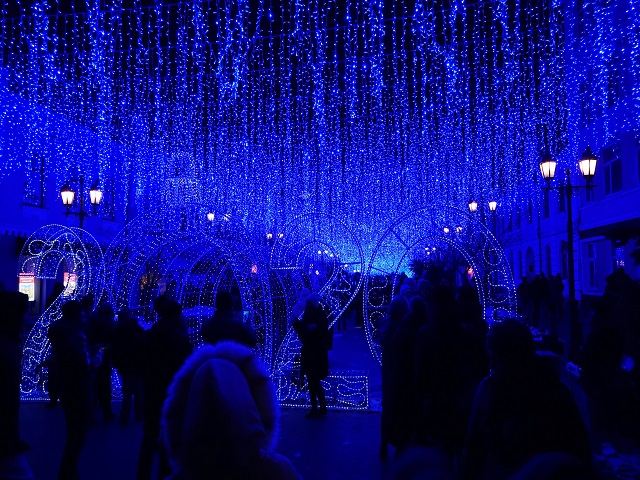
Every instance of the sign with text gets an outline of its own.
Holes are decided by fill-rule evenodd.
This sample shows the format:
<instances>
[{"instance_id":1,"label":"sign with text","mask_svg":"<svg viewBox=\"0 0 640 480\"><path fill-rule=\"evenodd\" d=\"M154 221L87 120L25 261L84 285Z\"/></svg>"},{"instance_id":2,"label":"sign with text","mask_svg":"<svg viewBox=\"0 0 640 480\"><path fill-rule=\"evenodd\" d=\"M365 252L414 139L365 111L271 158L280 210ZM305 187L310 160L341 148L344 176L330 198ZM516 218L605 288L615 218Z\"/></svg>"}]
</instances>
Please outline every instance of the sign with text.
<instances>
[{"instance_id":1,"label":"sign with text","mask_svg":"<svg viewBox=\"0 0 640 480\"><path fill-rule=\"evenodd\" d=\"M76 285L77 275L74 273L69 274L68 272L64 272L63 282L65 286L65 290L63 292L63 296L68 296L72 294L76 289Z\"/></svg>"},{"instance_id":2,"label":"sign with text","mask_svg":"<svg viewBox=\"0 0 640 480\"><path fill-rule=\"evenodd\" d=\"M19 273L19 284L18 288L21 293L27 294L30 302L35 301L35 278L33 274L23 273Z\"/></svg>"}]
</instances>

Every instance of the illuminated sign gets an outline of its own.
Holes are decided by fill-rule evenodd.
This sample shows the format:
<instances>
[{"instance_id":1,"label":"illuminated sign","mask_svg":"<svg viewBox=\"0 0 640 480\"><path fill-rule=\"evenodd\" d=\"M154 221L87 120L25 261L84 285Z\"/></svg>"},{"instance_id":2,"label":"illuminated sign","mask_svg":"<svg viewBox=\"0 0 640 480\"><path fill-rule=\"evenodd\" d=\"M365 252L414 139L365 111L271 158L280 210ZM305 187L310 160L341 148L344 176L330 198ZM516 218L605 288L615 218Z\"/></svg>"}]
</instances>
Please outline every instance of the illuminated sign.
<instances>
[{"instance_id":1,"label":"illuminated sign","mask_svg":"<svg viewBox=\"0 0 640 480\"><path fill-rule=\"evenodd\" d=\"M65 286L65 289L62 294L64 296L69 296L76 290L77 276L75 273L69 274L68 272L64 272L63 282Z\"/></svg>"},{"instance_id":2,"label":"illuminated sign","mask_svg":"<svg viewBox=\"0 0 640 480\"><path fill-rule=\"evenodd\" d=\"M23 273L19 273L19 292L23 293L28 295L29 302L35 301L35 278L33 274Z\"/></svg>"}]
</instances>

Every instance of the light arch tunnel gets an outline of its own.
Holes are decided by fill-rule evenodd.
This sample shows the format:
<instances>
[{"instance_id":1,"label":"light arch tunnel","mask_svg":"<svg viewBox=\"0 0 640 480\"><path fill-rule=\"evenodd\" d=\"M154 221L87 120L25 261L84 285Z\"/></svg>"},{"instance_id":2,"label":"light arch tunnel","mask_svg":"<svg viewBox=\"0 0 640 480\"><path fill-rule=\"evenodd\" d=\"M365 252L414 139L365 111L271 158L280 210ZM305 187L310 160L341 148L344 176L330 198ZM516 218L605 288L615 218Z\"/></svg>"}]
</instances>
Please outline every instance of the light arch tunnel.
<instances>
[{"instance_id":1,"label":"light arch tunnel","mask_svg":"<svg viewBox=\"0 0 640 480\"><path fill-rule=\"evenodd\" d=\"M381 362L377 334L378 323L390 300L388 284L395 282L399 273L406 270L408 261L427 243L458 250L482 280L477 285L485 315L495 312L500 316L515 314L515 293L509 267L496 240L483 225L456 209L438 208L438 214L430 214L431 209L416 210L400 218L385 231L373 250L369 262L365 262L363 250L354 230L337 219L326 214L312 213L292 219L270 243L265 240L254 243L235 219L215 214L216 222L206 220L207 209L197 204L137 217L121 231L108 248L103 258L95 240L90 240L93 271L80 263L69 263L77 276L76 298L91 293L119 309L128 306L149 326L154 320L152 300L167 287L183 307L192 343L200 345L199 330L203 320L211 316L216 293L220 290L235 290L242 305L242 320L251 325L259 341L256 351L270 368L282 404L303 405L305 398L295 373L299 363L300 344L290 325L292 309L299 291L305 287L321 294L332 324L342 315L360 288L364 289L365 329L372 353ZM41 318L28 351L26 345L23 381L23 396L44 396L42 370L38 368L49 352L45 328L61 315L56 302L56 307ZM367 378L363 372L338 372L326 381L338 408L368 409ZM41 240L42 233L35 232L25 245L24 259ZM36 264L35 258L24 264L21 256L21 265ZM49 226L47 232L66 227ZM449 234L443 231L448 224Z\"/></svg>"},{"instance_id":2,"label":"light arch tunnel","mask_svg":"<svg viewBox=\"0 0 640 480\"><path fill-rule=\"evenodd\" d=\"M412 211L395 220L380 237L372 252L366 271L363 297L365 328L370 348L378 362L382 363L379 335L382 320L386 314L399 275L410 270L410 261L442 251L456 252L473 272L473 284L476 288L486 321L503 319L517 315L516 293L511 269L501 246L489 229L472 214L454 207L438 204Z\"/></svg>"}]
</instances>

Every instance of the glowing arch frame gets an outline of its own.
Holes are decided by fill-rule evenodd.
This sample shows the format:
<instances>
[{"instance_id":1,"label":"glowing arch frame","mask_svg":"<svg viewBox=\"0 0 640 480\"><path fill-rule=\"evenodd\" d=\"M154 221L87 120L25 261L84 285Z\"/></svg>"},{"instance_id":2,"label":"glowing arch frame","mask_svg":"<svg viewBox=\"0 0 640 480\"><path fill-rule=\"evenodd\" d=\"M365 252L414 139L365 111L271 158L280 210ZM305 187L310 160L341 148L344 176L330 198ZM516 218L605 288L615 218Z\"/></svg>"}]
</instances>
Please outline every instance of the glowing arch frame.
<instances>
[{"instance_id":1,"label":"glowing arch frame","mask_svg":"<svg viewBox=\"0 0 640 480\"><path fill-rule=\"evenodd\" d=\"M28 273L39 279L55 279L62 262L66 263L69 275L76 275L76 288L57 298L38 319L29 333L23 348L21 392L23 397L45 397L42 366L51 348L47 335L48 327L62 316L61 307L65 301L82 298L87 295L92 295L96 302L99 296L99 289L103 282L103 257L101 249L94 237L85 230L54 224L41 227L28 238L19 256L18 273Z\"/></svg>"},{"instance_id":2,"label":"glowing arch frame","mask_svg":"<svg viewBox=\"0 0 640 480\"><path fill-rule=\"evenodd\" d=\"M364 285L363 302L366 335L371 351L378 362L382 363L378 334L379 324L386 313L398 275L408 268L409 254L429 243L436 243L450 247L462 254L473 270L477 288L485 320L489 320L490 316L497 320L517 315L516 291L510 266L502 248L490 230L471 213L451 206L443 205L432 205L405 214L392 223L382 235L374 248L368 264Z\"/></svg>"},{"instance_id":3,"label":"glowing arch frame","mask_svg":"<svg viewBox=\"0 0 640 480\"><path fill-rule=\"evenodd\" d=\"M327 310L329 322L332 326L346 310L363 283L362 273L365 268L365 257L359 241L351 228L337 217L322 213L312 212L296 217L284 226L281 233L274 241L269 266L273 274L294 277L282 282L288 300L285 320L289 318L299 290L304 285L320 295ZM278 400L284 405L300 406L301 393L291 376L291 372L297 370L301 345L293 329L288 327L287 332L277 352L271 376L276 384ZM330 377L325 382L326 398L336 398L331 408L368 410L368 384L366 376L343 372ZM313 278L315 274L315 263L320 259L330 273L325 282L305 284L305 277ZM344 269L351 269L352 274L359 273L357 280L345 274ZM314 266L305 264L314 256Z\"/></svg>"},{"instance_id":4,"label":"glowing arch frame","mask_svg":"<svg viewBox=\"0 0 640 480\"><path fill-rule=\"evenodd\" d=\"M220 284L220 275L230 272L239 288L244 312L249 312L249 319L260 341L256 351L267 364L271 366L274 350L271 340L272 309L268 269L259 245L252 242L238 219L228 214L215 213L213 222L206 217L211 209L198 203L162 209L137 217L124 227L111 244L105 255L105 294L117 309L127 306L146 311L144 318L150 325L155 318L150 305L137 305L140 281L145 272L146 267L151 266L159 277L175 282L174 298L181 303L190 279L197 275L192 271L199 262L208 262L209 266L203 274L216 280L211 303ZM212 309L202 308L189 311L188 305L183 312L188 320L191 340L197 346L201 343L199 328L203 320L212 313Z\"/></svg>"}]
</instances>

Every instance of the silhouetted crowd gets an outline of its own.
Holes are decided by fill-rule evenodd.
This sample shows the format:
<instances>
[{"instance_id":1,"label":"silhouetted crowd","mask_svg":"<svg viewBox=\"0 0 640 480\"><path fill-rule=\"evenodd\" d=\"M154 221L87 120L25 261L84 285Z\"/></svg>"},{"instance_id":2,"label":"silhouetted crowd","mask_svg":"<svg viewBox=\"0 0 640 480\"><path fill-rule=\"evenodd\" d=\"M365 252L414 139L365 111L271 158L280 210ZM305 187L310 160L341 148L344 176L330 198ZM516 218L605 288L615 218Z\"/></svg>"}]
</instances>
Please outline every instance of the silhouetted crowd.
<instances>
[{"instance_id":1,"label":"silhouetted crowd","mask_svg":"<svg viewBox=\"0 0 640 480\"><path fill-rule=\"evenodd\" d=\"M139 452L136 479L151 479L154 456L159 455L158 478L285 479L297 479L298 475L290 462L274 452L279 412L274 390L265 368L251 349L257 344L252 329L233 318L233 302L230 292L219 291L216 298L216 309L212 318L204 322L200 333L205 345L194 354L180 304L166 295L159 296L152 304L158 318L147 331L143 329L137 317L126 307L116 315L111 305L103 304L93 310L95 301L91 296L65 302L61 307L62 317L49 326L47 334L51 347L50 354L44 365L48 372L49 407L61 406L65 418L66 440L58 473L59 480L77 480L79 460L90 426L97 421L93 413L99 408L103 421L110 422L116 418L112 410L112 378L119 378L122 395L119 422L124 425L133 417L143 423L143 435ZM28 448L20 439L18 425L22 347L20 339L21 323L28 306L26 297L18 292L0 292L5 319L0 324L0 382L10 395L0 395L0 478L33 478L22 452ZM56 286L52 295L60 295L63 290ZM56 299L52 297L47 303L50 307ZM119 377L111 376L115 367Z\"/></svg>"},{"instance_id":2,"label":"silhouetted crowd","mask_svg":"<svg viewBox=\"0 0 640 480\"><path fill-rule=\"evenodd\" d=\"M507 479L593 479L589 434L570 391L561 381L555 364L537 353L529 325L512 318L488 326L473 286L453 287L400 276L386 314L376 324L382 355L382 404L380 457L387 460L392 445L397 461L396 478ZM194 352L180 304L165 293L152 302L158 319L146 331L127 307L117 312L108 304L96 305L92 297L68 301L61 306L62 317L49 326L50 355L46 362L51 407L62 406L66 427L66 440L57 478L77 480L79 459L96 410L107 423L117 417L112 410L112 379L119 378L122 396L118 422L141 421L144 429L137 464L137 479L151 479L153 459L159 455L158 478L185 479L299 479L293 464L275 452L279 411L272 382L265 367L251 349L258 343L252 329L237 319L231 293L219 291L214 315L202 324L200 334L205 345ZM581 379L589 404L591 430L602 440L613 440L622 435L637 437L640 430L640 366L640 287L620 269L608 277L606 292L592 304L592 329L580 353ZM22 348L20 337L23 318L29 306L25 295L0 290L0 386L0 478L32 478L23 453L28 448L20 439L18 421ZM329 324L318 294L305 291L294 308L291 325L301 341L301 373L308 379L312 418L327 414L327 404L321 382L328 374ZM520 284L518 291L524 318L537 326L542 310L560 318L562 310L561 277L548 281L541 274ZM362 295L355 302L361 311Z\"/></svg>"},{"instance_id":3,"label":"silhouetted crowd","mask_svg":"<svg viewBox=\"0 0 640 480\"><path fill-rule=\"evenodd\" d=\"M400 464L397 478L451 478L474 479L543 478L591 478L591 459L588 433L571 393L560 380L554 366L536 354L533 337L528 326L514 319L497 322L488 330L474 289L469 286L457 289L401 277L388 310L379 327L382 352L383 401L380 455L385 460L390 445L395 446L395 455ZM560 476L540 476L542 471Z\"/></svg>"},{"instance_id":4,"label":"silhouetted crowd","mask_svg":"<svg viewBox=\"0 0 640 480\"><path fill-rule=\"evenodd\" d=\"M530 275L531 278L524 276L517 288L519 314L523 317L526 322L537 328L540 324L542 317L548 317L550 320L550 334L557 335L558 324L562 317L563 313L563 299L564 285L562 277L559 273L554 276L547 277L543 271L538 274Z\"/></svg>"}]
</instances>

